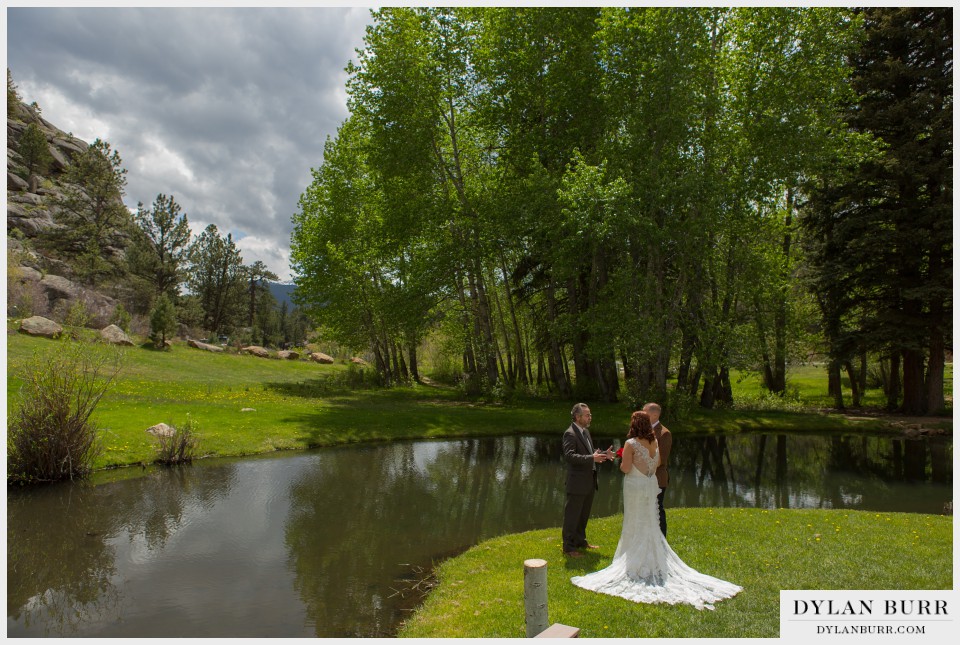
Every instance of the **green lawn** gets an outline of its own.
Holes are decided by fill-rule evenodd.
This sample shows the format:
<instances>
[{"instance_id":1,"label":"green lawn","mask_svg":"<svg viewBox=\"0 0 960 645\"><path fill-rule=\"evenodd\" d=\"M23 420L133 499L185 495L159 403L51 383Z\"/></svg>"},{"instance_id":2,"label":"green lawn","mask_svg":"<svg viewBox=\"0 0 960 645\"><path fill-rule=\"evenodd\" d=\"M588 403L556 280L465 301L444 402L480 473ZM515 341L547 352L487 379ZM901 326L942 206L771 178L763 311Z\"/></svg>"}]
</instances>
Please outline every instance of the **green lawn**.
<instances>
[{"instance_id":1,"label":"green lawn","mask_svg":"<svg viewBox=\"0 0 960 645\"><path fill-rule=\"evenodd\" d=\"M549 561L550 620L583 628L582 636L777 636L779 589L939 589L952 585L952 518L839 511L769 511L750 509L672 509L671 545L691 566L742 585L747 589L737 597L719 604L715 612L700 612L688 607L642 606L581 590L570 585L568 577L604 567L613 553L621 525L619 516L591 521L590 536L602 549L582 559L566 562L560 555L559 528L501 537L483 543L439 566L440 585L402 631L401 636L523 636L522 561L535 556ZM570 401L528 398L502 405L467 400L451 388L421 385L383 389L356 384L357 373L345 364L321 365L305 361L279 361L234 354L214 354L178 344L168 353L138 347L125 349L121 374L96 411L95 422L102 428L105 450L94 466L100 468L151 462L155 457L155 439L144 430L160 421L176 425L191 417L197 424L202 455L232 456L344 443L413 438L547 433L558 436L569 420ZM674 432L809 431L823 432L880 431L891 429L883 419L861 420L817 413L826 378L818 368L801 368L791 378L808 408L761 405L756 408L709 411L693 407L680 417L664 419ZM7 336L8 403L15 406L26 366L62 350L64 342L13 334ZM615 436L625 431L630 410L626 404L591 403L594 434ZM737 381L735 395L749 398L760 391L753 380ZM645 634L636 634L638 611L644 616ZM949 418L931 423L951 425Z\"/></svg>"},{"instance_id":2,"label":"green lawn","mask_svg":"<svg viewBox=\"0 0 960 645\"><path fill-rule=\"evenodd\" d=\"M817 364L805 364L788 368L787 379L787 400L795 402L797 406L817 408L832 408L835 404L833 398L827 394L825 365ZM749 401L762 397L763 390L761 385L762 381L759 373L742 373L732 370L731 375L732 386L737 397ZM862 398L861 405L867 408L883 408L886 402L883 392L876 388L868 388ZM949 406L952 399L952 362L945 365L944 390ZM841 384L845 402L848 406L852 404L850 384L849 378L844 371L841 380Z\"/></svg>"},{"instance_id":3,"label":"green lawn","mask_svg":"<svg viewBox=\"0 0 960 645\"><path fill-rule=\"evenodd\" d=\"M569 579L608 566L616 547L622 521L621 515L591 520L587 535L601 548L576 560L561 556L559 527L499 537L482 543L438 566L439 584L400 632L401 637L524 637L523 561L532 558L547 559L549 622L581 627L581 637L649 637L774 638L779 636L779 590L878 589L952 589L953 517L856 511L669 508L671 546L686 563L700 571L738 584L745 589L734 598L717 603L715 611L698 611L694 607L639 604L572 586Z\"/></svg>"},{"instance_id":4,"label":"green lawn","mask_svg":"<svg viewBox=\"0 0 960 645\"><path fill-rule=\"evenodd\" d=\"M465 399L452 388L422 385L383 389L356 385L357 373L345 364L321 365L303 360L283 361L229 353L216 354L177 344L167 353L138 347L126 348L119 378L98 406L93 420L103 429L105 449L93 467L98 468L137 464L154 460L155 439L144 430L157 423L182 424L189 416L198 424L199 452L205 456L235 456L353 442L398 439L516 434L559 433L568 422L571 402L538 398L521 399L508 404L489 404ZM668 417L664 420L673 431L818 431L881 430L887 426L883 421L851 421L837 415L771 409L703 411L694 406L682 418ZM25 365L62 350L63 342L10 333L7 337L8 404L16 403ZM591 403L594 434L618 435L625 431L630 409L624 404ZM745 391L752 387L749 380L737 385ZM373 370L365 368L368 378Z\"/></svg>"}]
</instances>

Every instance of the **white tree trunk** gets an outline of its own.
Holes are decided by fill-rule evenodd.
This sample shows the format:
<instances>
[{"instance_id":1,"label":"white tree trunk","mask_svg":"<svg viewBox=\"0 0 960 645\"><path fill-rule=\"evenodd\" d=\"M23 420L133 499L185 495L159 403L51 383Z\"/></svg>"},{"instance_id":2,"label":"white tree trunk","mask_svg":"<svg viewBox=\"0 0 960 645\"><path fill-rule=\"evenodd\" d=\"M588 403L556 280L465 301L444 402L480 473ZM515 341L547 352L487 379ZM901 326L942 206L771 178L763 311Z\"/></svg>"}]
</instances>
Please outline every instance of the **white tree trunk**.
<instances>
[{"instance_id":1,"label":"white tree trunk","mask_svg":"<svg viewBox=\"0 0 960 645\"><path fill-rule=\"evenodd\" d=\"M524 562L524 600L526 627L526 637L531 638L544 631L549 625L547 599L547 561L540 559L529 559Z\"/></svg>"}]
</instances>

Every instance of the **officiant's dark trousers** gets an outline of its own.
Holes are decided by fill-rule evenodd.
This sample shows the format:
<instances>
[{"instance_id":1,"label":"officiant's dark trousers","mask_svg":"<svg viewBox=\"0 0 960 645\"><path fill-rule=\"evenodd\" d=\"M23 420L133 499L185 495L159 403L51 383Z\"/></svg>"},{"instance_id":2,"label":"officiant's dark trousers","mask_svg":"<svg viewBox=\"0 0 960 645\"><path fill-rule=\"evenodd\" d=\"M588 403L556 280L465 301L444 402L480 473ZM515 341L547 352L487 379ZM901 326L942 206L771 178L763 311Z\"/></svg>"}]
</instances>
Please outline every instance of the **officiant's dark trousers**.
<instances>
[{"instance_id":1,"label":"officiant's dark trousers","mask_svg":"<svg viewBox=\"0 0 960 645\"><path fill-rule=\"evenodd\" d=\"M567 493L562 531L563 551L567 552L586 547L588 543L586 538L585 531L591 510L595 489L591 488L590 492L584 495Z\"/></svg>"}]
</instances>

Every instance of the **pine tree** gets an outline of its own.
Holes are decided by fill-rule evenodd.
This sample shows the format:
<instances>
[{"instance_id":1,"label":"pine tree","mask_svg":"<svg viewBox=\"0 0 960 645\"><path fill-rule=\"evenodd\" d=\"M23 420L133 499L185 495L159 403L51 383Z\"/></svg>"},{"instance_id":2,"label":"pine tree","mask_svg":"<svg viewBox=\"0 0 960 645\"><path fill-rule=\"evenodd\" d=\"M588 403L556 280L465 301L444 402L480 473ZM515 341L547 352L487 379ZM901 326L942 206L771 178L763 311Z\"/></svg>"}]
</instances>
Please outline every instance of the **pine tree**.
<instances>
[{"instance_id":1,"label":"pine tree","mask_svg":"<svg viewBox=\"0 0 960 645\"><path fill-rule=\"evenodd\" d=\"M222 238L216 226L211 223L191 244L188 253L189 262L187 283L190 291L196 296L203 311L203 327L214 334L227 332L245 320L246 273L240 252L229 233Z\"/></svg>"},{"instance_id":2,"label":"pine tree","mask_svg":"<svg viewBox=\"0 0 960 645\"><path fill-rule=\"evenodd\" d=\"M89 284L95 284L101 279L118 271L117 259L107 250L116 233L131 226L130 215L122 201L126 180L120 156L107 142L97 139L85 152L75 157L64 173L62 196L56 200L58 222L64 226L49 231L45 240L48 245L73 257L78 276Z\"/></svg>"},{"instance_id":3,"label":"pine tree","mask_svg":"<svg viewBox=\"0 0 960 645\"><path fill-rule=\"evenodd\" d=\"M131 272L147 285L141 290L149 293L148 301L161 294L168 294L174 302L179 294L179 287L184 278L184 266L191 234L186 214L182 214L180 205L170 196L159 194L148 211L141 202L135 217L137 229L134 233L132 243L127 252L127 263Z\"/></svg>"},{"instance_id":4,"label":"pine tree","mask_svg":"<svg viewBox=\"0 0 960 645\"><path fill-rule=\"evenodd\" d=\"M247 273L249 299L248 320L248 326L253 327L255 319L262 304L262 300L269 295L268 281L274 281L278 280L278 276L267 268L263 261L257 260L251 265L245 268ZM271 297L270 299L275 306L275 300Z\"/></svg>"},{"instance_id":5,"label":"pine tree","mask_svg":"<svg viewBox=\"0 0 960 645\"><path fill-rule=\"evenodd\" d=\"M18 151L29 174L30 175L42 175L46 174L53 160L46 137L41 129L36 124L31 123L24 132L19 142Z\"/></svg>"},{"instance_id":6,"label":"pine tree","mask_svg":"<svg viewBox=\"0 0 960 645\"><path fill-rule=\"evenodd\" d=\"M7 69L8 85L7 105L8 109L8 118L16 118L19 105L22 101L17 88L12 78L9 68Z\"/></svg>"},{"instance_id":7,"label":"pine tree","mask_svg":"<svg viewBox=\"0 0 960 645\"><path fill-rule=\"evenodd\" d=\"M177 322L174 306L166 293L162 293L157 299L153 309L150 314L151 334L150 338L154 345L159 349L166 349L167 336L171 336L176 332Z\"/></svg>"},{"instance_id":8,"label":"pine tree","mask_svg":"<svg viewBox=\"0 0 960 645\"><path fill-rule=\"evenodd\" d=\"M853 84L861 99L848 118L851 129L872 135L882 144L880 153L821 179L804 216L813 281L834 335L828 334L834 363L845 361L854 353L869 350L888 355L892 366L903 364L902 402L895 379L888 388L889 405L909 414L936 413L943 408L944 353L952 319L952 12L949 8L868 8L861 11L865 32L864 43L854 59Z\"/></svg>"}]
</instances>

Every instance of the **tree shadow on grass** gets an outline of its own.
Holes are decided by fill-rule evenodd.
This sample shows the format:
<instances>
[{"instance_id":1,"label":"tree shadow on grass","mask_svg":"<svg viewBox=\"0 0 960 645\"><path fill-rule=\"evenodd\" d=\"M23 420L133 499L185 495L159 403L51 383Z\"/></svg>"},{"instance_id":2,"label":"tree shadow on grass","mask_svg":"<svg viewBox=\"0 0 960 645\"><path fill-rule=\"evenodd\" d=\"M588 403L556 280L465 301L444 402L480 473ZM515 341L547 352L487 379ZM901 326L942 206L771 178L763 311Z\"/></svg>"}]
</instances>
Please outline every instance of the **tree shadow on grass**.
<instances>
[{"instance_id":1,"label":"tree shadow on grass","mask_svg":"<svg viewBox=\"0 0 960 645\"><path fill-rule=\"evenodd\" d=\"M356 377L348 373L334 374L325 377L293 382L267 382L262 385L267 389L285 396L304 398L315 398L328 397L332 395L344 395L359 390L371 390L378 389L382 386L369 376L364 376L362 372Z\"/></svg>"}]
</instances>

